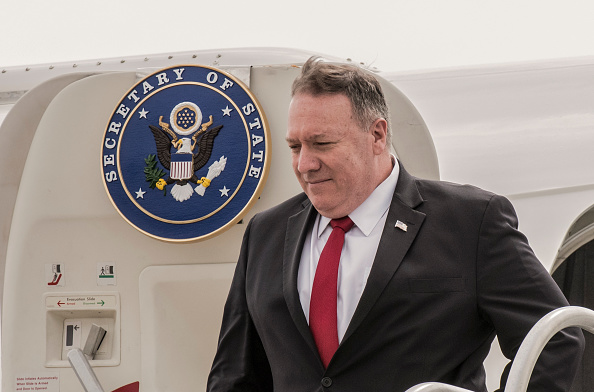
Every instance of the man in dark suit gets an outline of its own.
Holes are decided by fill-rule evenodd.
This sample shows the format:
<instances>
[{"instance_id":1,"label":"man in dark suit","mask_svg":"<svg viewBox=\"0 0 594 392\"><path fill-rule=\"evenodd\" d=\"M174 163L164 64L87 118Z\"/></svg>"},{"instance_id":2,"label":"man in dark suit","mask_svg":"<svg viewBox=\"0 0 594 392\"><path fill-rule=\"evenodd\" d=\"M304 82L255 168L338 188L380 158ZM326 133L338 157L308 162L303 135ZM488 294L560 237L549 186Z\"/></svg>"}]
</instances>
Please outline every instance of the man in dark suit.
<instances>
[{"instance_id":1,"label":"man in dark suit","mask_svg":"<svg viewBox=\"0 0 594 392\"><path fill-rule=\"evenodd\" d=\"M517 220L512 205L504 198L474 187L419 179L410 175L389 152L390 134L387 105L377 79L357 67L331 64L309 59L294 84L288 120L287 141L291 151L294 171L305 192L255 217L248 223L236 271L225 308L218 349L208 381L209 392L250 391L306 392L311 391L401 392L421 382L438 381L477 391L486 391L483 363L496 333L504 355L512 360L527 331L546 313L568 303L533 253L524 237L517 229ZM532 377L529 391L568 391L583 349L583 337L580 330L572 329L558 333L544 349Z\"/></svg>"}]
</instances>

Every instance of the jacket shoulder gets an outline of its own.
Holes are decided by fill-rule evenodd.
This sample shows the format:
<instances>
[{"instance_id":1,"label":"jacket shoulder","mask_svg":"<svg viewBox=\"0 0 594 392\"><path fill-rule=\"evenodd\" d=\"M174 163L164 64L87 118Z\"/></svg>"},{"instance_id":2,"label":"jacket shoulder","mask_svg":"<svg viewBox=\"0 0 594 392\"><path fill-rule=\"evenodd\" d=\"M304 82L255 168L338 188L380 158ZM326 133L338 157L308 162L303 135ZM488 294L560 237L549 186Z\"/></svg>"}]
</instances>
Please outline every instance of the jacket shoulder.
<instances>
[{"instance_id":1,"label":"jacket shoulder","mask_svg":"<svg viewBox=\"0 0 594 392\"><path fill-rule=\"evenodd\" d=\"M275 206L256 214L253 219L254 221L263 222L270 222L270 220L276 221L283 218L287 218L301 211L309 205L310 203L305 193L301 193Z\"/></svg>"},{"instance_id":2,"label":"jacket shoulder","mask_svg":"<svg viewBox=\"0 0 594 392\"><path fill-rule=\"evenodd\" d=\"M460 184L451 182L434 180L428 180L415 178L415 182L423 198L434 198L439 197L443 200L454 199L464 202L488 202L496 196L502 197L490 191L485 190L475 186L466 184Z\"/></svg>"}]
</instances>

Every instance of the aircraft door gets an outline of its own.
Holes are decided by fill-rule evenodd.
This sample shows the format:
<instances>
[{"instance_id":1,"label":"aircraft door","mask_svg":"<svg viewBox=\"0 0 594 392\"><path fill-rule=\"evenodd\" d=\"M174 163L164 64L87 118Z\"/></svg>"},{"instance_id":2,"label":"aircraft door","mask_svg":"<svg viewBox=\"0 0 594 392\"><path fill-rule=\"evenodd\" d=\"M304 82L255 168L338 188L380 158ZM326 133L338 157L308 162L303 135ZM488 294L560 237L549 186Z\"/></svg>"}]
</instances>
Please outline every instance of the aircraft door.
<instances>
[{"instance_id":1,"label":"aircraft door","mask_svg":"<svg viewBox=\"0 0 594 392\"><path fill-rule=\"evenodd\" d=\"M139 381L141 391L186 390L203 389L216 346L222 311L247 221L256 213L275 205L302 191L292 172L285 136L291 84L300 68L290 65L272 66L245 67L240 73L247 74L249 89L263 107L270 130L270 164L266 186L241 218L217 235L197 242L169 241L138 231L115 207L106 192L102 167L113 162L101 152L104 145L113 146L113 140L103 140L109 120L119 109L118 104L125 97L136 97L130 89L140 80L136 72L100 74L86 77L64 86L48 102L32 132L33 137L18 185L7 248L5 290L2 314L4 320L2 354L3 391L11 391L30 378L47 378L54 381L55 391L79 391L80 385L65 356L71 348L91 346L90 362L106 391ZM427 178L439 178L437 159L430 134L416 109L395 87L383 81L395 126L393 141L398 156L410 172ZM202 184L214 183L208 191L219 199L227 194L222 179L205 168ZM127 196L132 204L147 191L163 199L172 195L144 185L131 190ZM170 117L157 118L154 123L165 129ZM250 153L250 162L258 162L260 151L254 148ZM152 147L156 144L148 125L143 127ZM250 108L223 106L223 114L233 108L250 114ZM239 177L257 173L257 168L249 166ZM258 137L247 138L253 148L261 141ZM250 119L247 126L257 129L258 123ZM203 196L193 194L190 200L204 200ZM34 102L30 102L20 109L25 113ZM162 79L156 78L147 91ZM146 155L141 155L140 166L145 162ZM218 86L229 85L222 78ZM134 112L137 119L144 111Z\"/></svg>"}]
</instances>

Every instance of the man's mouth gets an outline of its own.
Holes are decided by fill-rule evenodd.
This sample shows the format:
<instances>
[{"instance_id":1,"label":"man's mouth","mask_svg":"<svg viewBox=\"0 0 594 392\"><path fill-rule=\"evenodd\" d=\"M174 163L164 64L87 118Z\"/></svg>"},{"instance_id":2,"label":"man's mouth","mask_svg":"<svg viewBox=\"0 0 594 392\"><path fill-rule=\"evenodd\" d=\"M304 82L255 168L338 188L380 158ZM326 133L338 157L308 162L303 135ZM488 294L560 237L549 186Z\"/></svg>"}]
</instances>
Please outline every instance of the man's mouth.
<instances>
[{"instance_id":1,"label":"man's mouth","mask_svg":"<svg viewBox=\"0 0 594 392\"><path fill-rule=\"evenodd\" d=\"M322 183L329 181L331 180L329 179L317 179L315 180L306 180L306 183L309 185L314 185Z\"/></svg>"}]
</instances>

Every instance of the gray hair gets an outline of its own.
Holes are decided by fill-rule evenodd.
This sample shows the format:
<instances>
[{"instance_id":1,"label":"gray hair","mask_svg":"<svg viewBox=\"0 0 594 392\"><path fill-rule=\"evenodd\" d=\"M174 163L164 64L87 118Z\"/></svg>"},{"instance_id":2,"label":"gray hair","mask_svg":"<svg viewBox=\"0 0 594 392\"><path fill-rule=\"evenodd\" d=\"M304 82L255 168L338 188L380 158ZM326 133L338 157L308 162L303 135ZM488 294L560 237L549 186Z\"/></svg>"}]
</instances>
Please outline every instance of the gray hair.
<instances>
[{"instance_id":1,"label":"gray hair","mask_svg":"<svg viewBox=\"0 0 594 392\"><path fill-rule=\"evenodd\" d=\"M387 132L387 142L391 143L391 129L389 111L384 95L379 82L373 75L355 65L330 63L323 61L320 57L314 56L309 58L303 66L300 75L293 81L291 96L301 93L313 95L336 94L343 94L350 100L354 117L363 129L367 130L372 123L379 118L385 119L388 125Z\"/></svg>"}]
</instances>

